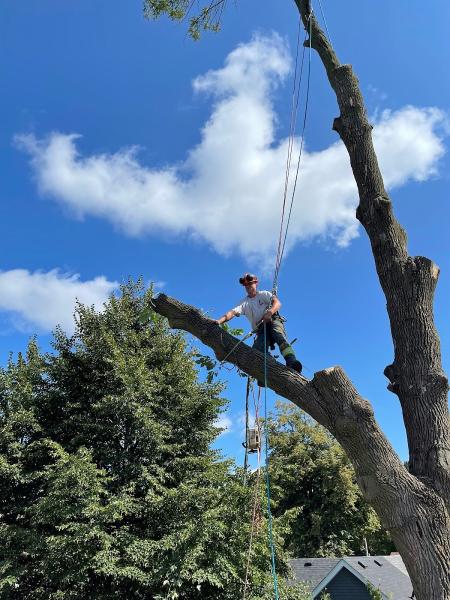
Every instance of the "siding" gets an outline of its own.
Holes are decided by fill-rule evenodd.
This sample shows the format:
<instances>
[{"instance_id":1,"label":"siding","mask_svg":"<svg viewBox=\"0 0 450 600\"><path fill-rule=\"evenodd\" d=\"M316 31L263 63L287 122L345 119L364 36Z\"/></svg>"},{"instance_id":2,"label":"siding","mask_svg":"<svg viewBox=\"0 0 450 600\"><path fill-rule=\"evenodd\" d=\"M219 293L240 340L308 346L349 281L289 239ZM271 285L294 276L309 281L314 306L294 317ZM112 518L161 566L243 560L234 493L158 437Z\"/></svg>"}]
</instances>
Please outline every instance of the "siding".
<instances>
[{"instance_id":1,"label":"siding","mask_svg":"<svg viewBox=\"0 0 450 600\"><path fill-rule=\"evenodd\" d=\"M326 587L326 589L330 595L332 600L371 600L369 593L365 585L352 574L344 567L339 572ZM320 595L313 598L319 600Z\"/></svg>"}]
</instances>

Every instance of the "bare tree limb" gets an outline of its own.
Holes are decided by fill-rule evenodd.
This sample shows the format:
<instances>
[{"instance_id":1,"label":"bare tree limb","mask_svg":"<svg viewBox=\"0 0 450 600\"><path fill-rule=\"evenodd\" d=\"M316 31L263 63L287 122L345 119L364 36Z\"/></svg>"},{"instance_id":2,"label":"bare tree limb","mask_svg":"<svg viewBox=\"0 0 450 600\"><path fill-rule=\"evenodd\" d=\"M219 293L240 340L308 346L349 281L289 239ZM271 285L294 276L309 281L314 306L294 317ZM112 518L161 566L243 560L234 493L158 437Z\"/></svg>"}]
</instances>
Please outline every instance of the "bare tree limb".
<instances>
[{"instance_id":1,"label":"bare tree limb","mask_svg":"<svg viewBox=\"0 0 450 600\"><path fill-rule=\"evenodd\" d=\"M295 403L330 431L342 445L352 460L358 464L364 459L364 472L378 472L383 457L387 457L390 471L394 469L405 474L408 472L376 423L371 405L367 400L361 398L344 372L340 367L333 367L316 373L311 381L268 356L267 361L267 376L268 386L281 396ZM160 294L153 300L156 312L167 318L171 327L181 329L190 333L213 350L217 358L221 360L230 353L228 360L244 372L260 381L264 380L264 354L244 344L236 344L240 341L225 331L213 320L205 316L198 310L164 294Z\"/></svg>"}]
</instances>

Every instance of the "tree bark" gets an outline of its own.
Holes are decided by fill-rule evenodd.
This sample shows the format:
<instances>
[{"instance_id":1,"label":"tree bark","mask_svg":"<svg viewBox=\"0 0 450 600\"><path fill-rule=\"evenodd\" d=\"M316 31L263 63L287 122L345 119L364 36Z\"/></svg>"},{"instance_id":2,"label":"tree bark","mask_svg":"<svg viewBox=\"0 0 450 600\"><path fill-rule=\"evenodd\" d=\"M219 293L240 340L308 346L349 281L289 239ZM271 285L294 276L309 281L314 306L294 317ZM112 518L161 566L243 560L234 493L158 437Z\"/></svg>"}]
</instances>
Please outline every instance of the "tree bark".
<instances>
[{"instance_id":1,"label":"tree bark","mask_svg":"<svg viewBox=\"0 0 450 600\"><path fill-rule=\"evenodd\" d=\"M434 325L433 310L434 293L440 269L426 257L408 257L406 234L394 216L391 202L386 192L373 145L371 131L358 81L350 65L341 65L312 14L309 22L308 1L295 0L307 31L311 31L311 45L318 53L325 67L330 84L335 92L341 115L334 120L333 128L338 132L348 151L353 172L358 188L360 201L356 215L368 234L380 283L385 294L395 352L394 362L383 371L390 382L388 389L399 397L408 438L410 471L433 487L449 502L450 496L450 424L448 410L448 380L442 368L439 336Z\"/></svg>"},{"instance_id":2,"label":"tree bark","mask_svg":"<svg viewBox=\"0 0 450 600\"><path fill-rule=\"evenodd\" d=\"M368 234L380 283L385 295L394 348L394 361L383 370L389 381L388 389L398 396L402 409L409 447L408 470L401 462L376 422L369 402L361 398L341 368L335 367L318 372L310 382L269 357L268 364L268 384L275 392L297 404L331 432L343 447L353 464L363 494L377 512L384 527L389 530L410 574L417 600L450 600L450 424L448 408L448 380L442 368L440 342L434 323L433 308L434 293L440 269L426 257L408 255L406 234L396 219L382 178L372 140L371 130L358 81L350 65L342 65L311 11L310 0L294 0L310 38L304 43L318 52L341 112L332 125L347 149L359 194L359 205L355 214ZM238 341L197 310L161 294L155 301L156 311L168 318L171 326L186 330L211 347L219 359L226 357ZM260 379L263 375L263 355L241 343L227 359L249 375Z\"/></svg>"},{"instance_id":3,"label":"tree bark","mask_svg":"<svg viewBox=\"0 0 450 600\"><path fill-rule=\"evenodd\" d=\"M389 381L388 389L399 397L407 434L409 453L409 470L429 488L434 489L446 504L447 520L450 509L450 424L448 408L448 380L442 368L440 341L434 323L433 308L434 294L440 270L431 260L420 256L412 257L408 255L406 234L394 216L391 202L386 192L373 145L370 125L358 81L350 65L341 65L330 43L326 38L312 13L309 0L295 0L306 31L311 32L309 43L319 54L331 86L335 92L340 112L333 125L346 147L359 194L359 204L356 215L368 234L380 283L386 298L394 349L394 361L383 370ZM447 595L449 573L447 565Z\"/></svg>"}]
</instances>

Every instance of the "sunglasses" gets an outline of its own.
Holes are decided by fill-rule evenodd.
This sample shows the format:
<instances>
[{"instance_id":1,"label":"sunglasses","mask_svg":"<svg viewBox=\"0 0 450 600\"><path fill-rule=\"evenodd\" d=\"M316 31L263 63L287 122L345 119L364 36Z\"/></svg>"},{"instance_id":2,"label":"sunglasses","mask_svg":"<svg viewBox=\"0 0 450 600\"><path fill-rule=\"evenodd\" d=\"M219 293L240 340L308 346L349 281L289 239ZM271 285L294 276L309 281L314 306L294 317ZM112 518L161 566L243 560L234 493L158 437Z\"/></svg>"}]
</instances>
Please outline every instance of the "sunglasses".
<instances>
[{"instance_id":1,"label":"sunglasses","mask_svg":"<svg viewBox=\"0 0 450 600\"><path fill-rule=\"evenodd\" d=\"M242 285L246 283L251 283L257 279L255 275L249 274L247 274L243 277L239 278L239 283Z\"/></svg>"}]
</instances>

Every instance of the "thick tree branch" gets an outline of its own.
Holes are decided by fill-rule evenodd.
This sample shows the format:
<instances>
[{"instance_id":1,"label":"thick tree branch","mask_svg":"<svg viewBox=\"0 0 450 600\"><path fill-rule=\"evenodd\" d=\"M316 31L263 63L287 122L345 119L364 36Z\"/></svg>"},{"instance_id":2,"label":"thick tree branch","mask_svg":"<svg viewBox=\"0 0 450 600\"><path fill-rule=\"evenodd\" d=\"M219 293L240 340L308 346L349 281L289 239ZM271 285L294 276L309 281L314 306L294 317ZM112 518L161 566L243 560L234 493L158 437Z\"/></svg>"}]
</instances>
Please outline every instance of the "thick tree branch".
<instances>
[{"instance_id":1,"label":"thick tree branch","mask_svg":"<svg viewBox=\"0 0 450 600\"><path fill-rule=\"evenodd\" d=\"M333 367L316 373L311 381L279 363L269 356L267 362L267 376L268 386L278 394L299 406L330 431L342 445L363 479L369 477L375 482L378 474L384 469L389 473L396 472L404 477L411 477L376 423L371 405L367 400L361 398L344 372L340 367ZM244 372L258 380L264 380L264 355L244 344L237 345L238 340L224 330L213 320L206 317L198 310L164 294L160 294L153 300L156 312L166 317L171 327L181 329L190 333L212 349L219 360L229 355L227 360ZM376 493L371 491L372 500Z\"/></svg>"},{"instance_id":2,"label":"thick tree branch","mask_svg":"<svg viewBox=\"0 0 450 600\"><path fill-rule=\"evenodd\" d=\"M311 45L319 54L338 102L340 114L334 121L333 128L338 132L348 151L353 172L358 188L360 202L356 214L369 236L380 282L386 298L395 354L393 364L386 367L385 374L390 381L388 388L399 397L408 438L410 470L438 492L448 503L450 496L450 423L448 409L448 381L442 369L440 343L433 319L433 297L439 273L438 267L425 257L408 257L406 234L394 216L392 205L386 192L372 141L371 129L358 81L350 65L341 65L333 49L310 10L309 0L295 0L306 31L311 33Z\"/></svg>"},{"instance_id":3,"label":"thick tree branch","mask_svg":"<svg viewBox=\"0 0 450 600\"><path fill-rule=\"evenodd\" d=\"M416 597L431 600L447 600L448 596L430 594L429 590L441 590L450 550L450 540L448 534L448 513L441 497L408 472L377 424L370 403L359 395L351 382L340 367L334 367L316 373L310 381L269 357L267 365L268 386L278 394L291 401L307 412L330 431L345 450L355 469L357 479L364 496L376 510L384 527L389 530L411 573L415 590L422 594ZM264 355L244 344L235 345L240 341L225 331L213 320L204 316L200 311L164 294L160 294L153 301L155 310L168 319L170 326L189 332L211 348L218 359L222 360L234 349L227 360L252 377L262 381L264 374ZM431 541L432 551L418 557L411 549L416 547L423 535ZM414 567L418 560L431 578L425 582L415 575ZM450 586L445 593L450 593Z\"/></svg>"},{"instance_id":4,"label":"thick tree branch","mask_svg":"<svg viewBox=\"0 0 450 600\"><path fill-rule=\"evenodd\" d=\"M267 360L267 376L268 386L281 396L295 403L330 431L342 445L350 457L357 464L364 462L363 472L372 471L377 473L384 458L389 462L389 470L396 469L400 472L407 472L396 454L376 423L371 405L367 400L361 398L344 372L340 367L334 367L316 373L311 381L291 370L269 356ZM156 311L167 318L171 327L181 329L190 333L212 349L219 361L228 355L227 360L249 375L260 381L264 379L264 355L245 344L237 344L239 340L225 331L213 320L205 316L198 310L164 294L160 294L153 300Z\"/></svg>"}]
</instances>

